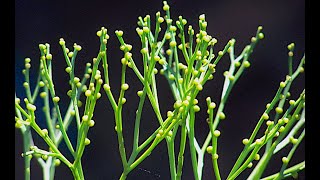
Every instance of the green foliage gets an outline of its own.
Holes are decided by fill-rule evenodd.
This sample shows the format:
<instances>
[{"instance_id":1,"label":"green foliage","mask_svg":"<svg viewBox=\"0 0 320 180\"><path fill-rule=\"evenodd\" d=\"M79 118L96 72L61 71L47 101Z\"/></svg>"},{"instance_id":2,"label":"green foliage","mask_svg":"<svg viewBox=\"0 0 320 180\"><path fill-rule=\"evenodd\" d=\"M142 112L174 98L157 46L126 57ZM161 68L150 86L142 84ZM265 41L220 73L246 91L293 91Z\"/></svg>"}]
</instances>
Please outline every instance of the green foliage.
<instances>
[{"instance_id":1,"label":"green foliage","mask_svg":"<svg viewBox=\"0 0 320 180\"><path fill-rule=\"evenodd\" d=\"M153 28L150 15L138 18L138 26L136 30L141 42L141 54L143 66L143 71L139 70L135 63L139 55L131 53L132 46L125 41L125 33L120 30L115 31L123 56L121 60L121 86L118 98L114 97L115 92L110 84L107 57L108 53L107 48L108 38L107 29L103 27L96 33L100 40L100 48L97 56L92 63L87 63L84 74L81 79L75 76L75 59L82 47L75 43L71 52L67 47L63 38L59 40L67 66L65 70L69 75L69 84L71 89L67 93L70 99L70 103L67 112L62 116L59 106L60 98L56 95L52 71L52 62L56 62L50 51L50 44L40 44L40 64L36 87L31 92L29 76L31 58L26 58L23 73L25 77L24 85L26 92L26 97L23 104L17 96L15 100L16 113L15 120L15 126L21 130L24 144L23 155L25 162L25 179L30 179L30 161L34 157L43 168L43 179L54 179L55 167L63 163L69 167L75 179L84 179L81 159L86 146L92 141L87 137L89 129L95 125L93 118L97 100L106 93L114 112L115 130L119 145L119 153L123 168L120 179L126 179L130 172L154 152L156 147L163 141L167 146L171 179L178 180L183 177L183 167L185 159L185 149L189 147L194 179L201 180L206 152L211 156L215 179L236 179L243 171L250 169L251 173L247 179L260 179L272 156L287 146L292 147L287 156L282 158L282 166L279 172L262 179L282 179L288 176L294 176L306 167L304 161L291 167L287 167L296 149L305 136L304 126L305 118L305 94L304 89L299 97L287 101L286 97L290 97L291 84L304 70L305 57L303 56L298 67L294 69L292 63L294 43L288 44L288 74L284 81L280 82L279 88L275 95L262 114L249 138L243 139L244 147L228 175L220 175L219 164L219 137L223 135L218 129L220 122L229 123L220 120L229 119L224 112L230 93L244 71L250 67L250 57L257 43L265 37L260 25L250 43L245 47L240 54L236 55L234 51L236 40L231 38L222 50L216 50L217 39L207 34L206 28L207 24L204 13L199 16L199 32L196 33L192 26L187 24L187 20L180 16L175 22L170 15L170 7L165 0L162 7L165 13L162 17L160 11L156 14ZM204 143L200 144L195 133L196 113L200 111L197 96L205 88L206 82L214 79L214 75L221 59L224 55L229 55L230 62L229 69L223 73L225 78L220 99L217 105L210 97L206 98L208 133ZM133 71L144 88L136 93L139 97L138 106L136 110L132 151L128 153L123 132L123 107L127 101L125 95L130 86L126 80L127 69ZM143 142L139 139L141 118L144 105L146 101L150 102L158 123L158 128ZM157 80L156 76L158 72L166 78L175 101L171 110L166 112L166 116L162 116L158 97ZM47 125L47 129L41 129L37 123L35 112L40 110L35 105L35 101L38 95L43 99L44 105L42 109ZM75 121L77 126L77 139L75 147L68 137L67 131L71 121ZM45 149L39 149L33 142L31 131L35 131L49 146ZM59 149L59 145L63 140L73 158L69 160ZM81 102L79 97L84 93L85 103ZM178 149L174 148L176 142L180 143ZM262 136L258 136L259 131L265 132ZM83 113L79 109L80 105L84 107ZM98 69L101 63L103 72ZM105 92L101 95L101 87ZM174 153L178 150L178 156ZM178 131L181 135L177 136Z\"/></svg>"}]
</instances>

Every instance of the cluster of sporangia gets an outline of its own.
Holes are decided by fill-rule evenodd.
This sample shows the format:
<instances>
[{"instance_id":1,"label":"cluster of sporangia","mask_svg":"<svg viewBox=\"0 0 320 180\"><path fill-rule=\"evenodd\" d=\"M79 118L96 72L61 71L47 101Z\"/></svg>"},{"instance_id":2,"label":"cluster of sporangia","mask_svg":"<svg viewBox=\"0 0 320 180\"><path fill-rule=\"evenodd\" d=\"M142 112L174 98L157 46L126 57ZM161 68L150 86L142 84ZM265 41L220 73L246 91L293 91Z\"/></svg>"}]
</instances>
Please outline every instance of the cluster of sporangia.
<instances>
[{"instance_id":1,"label":"cluster of sporangia","mask_svg":"<svg viewBox=\"0 0 320 180\"><path fill-rule=\"evenodd\" d=\"M22 153L30 159L34 156L47 160L49 156L56 157L54 164L59 165L61 160L70 168L75 177L83 177L81 166L81 159L85 146L91 143L87 137L88 131L95 123L93 117L96 101L101 97L100 90L102 85L109 99L115 114L116 130L118 137L120 153L124 169L124 177L151 153L155 146L165 138L170 138L173 134L173 127L185 122L190 113L200 112L196 97L208 80L213 79L216 65L225 53L233 54L234 39L230 40L222 51L217 52L217 58L213 52L213 47L218 41L206 33L207 23L203 14L199 16L199 31L196 35L195 48L193 44L194 31L191 25L187 29L190 40L186 41L185 28L187 21L180 16L178 21L173 26L173 21L170 17L168 4L164 2L163 10L167 12L165 17L161 17L160 12L156 12L156 21L154 33L151 32L150 16L139 17L137 32L141 40L141 51L143 63L143 73L136 67L131 51L133 46L123 41L123 32L118 29L115 33L120 43L120 48L124 53L122 60L121 88L118 100L116 103L110 87L108 69L106 44L109 38L106 28L102 28L96 33L100 40L100 50L97 57L93 59L93 64L87 63L83 79L75 76L75 59L78 52L82 49L80 45L74 44L72 52L66 46L62 37L59 42L62 48L67 65L65 70L69 75L71 89L67 93L71 100L70 107L63 119L59 107L60 98L55 92L52 76L51 65L52 56L49 50L49 44L39 44L41 54L40 59L39 77L33 95L30 90L29 81L30 58L26 58L24 73L26 81L23 85L26 90L27 98L24 98L25 108L20 105L20 99L16 98L15 102L17 111L15 119L17 128L26 129L29 125L42 137L49 147L49 151L42 150L30 144L29 151ZM141 98L148 97L156 115L160 126L150 138L138 148L134 149L136 154L128 161L126 155L122 131L122 106L126 103L125 91L129 89L129 85L125 81L126 66L132 69L143 85L143 90L138 91L137 95ZM257 41L264 38L261 25L255 37L251 38L251 44L245 47L240 58L232 58L231 63L232 68L224 73L227 83L226 89L228 93L245 68L250 66L248 59ZM168 110L166 120L162 119L159 107L156 86L155 76L158 72L157 63L161 66L160 74L166 77L172 90L175 100L173 112ZM209 117L207 121L213 138L212 145L207 144L205 150L212 155L212 159L216 161L218 157L216 145L217 139L221 133L216 128L220 120L227 118L222 108L217 110L216 119L213 116L216 105L208 96L207 103ZM266 111L262 116L268 127L265 135L277 137L285 129L283 125L289 122L289 118L285 117L277 120L278 126L274 126L274 121L269 120L269 116ZM35 100L38 94L43 99L45 104L43 110L46 114L48 129L41 129L36 122L35 111L36 111ZM75 150L66 132L72 118L77 122L78 134ZM74 158L73 162L67 159L58 149L59 143L63 139ZM267 137L258 139L243 139L243 144L252 149L257 145L263 145ZM82 92L87 97L82 117L79 108L83 105L79 98ZM160 24L166 22L167 27L162 39L158 40L161 29ZM137 154L151 142L150 147L136 160ZM177 49L181 50L185 64L179 61ZM284 89L291 78L287 78L286 82L280 82L280 88ZM290 51L289 56L293 57L294 44L288 46ZM284 113L282 107L275 107L276 114ZM98 68L101 61L105 72L101 73ZM50 99L54 105L51 116L49 104ZM289 104L293 106L298 106L296 101L290 99ZM259 160L260 156L257 152L252 159ZM292 137L290 140L294 145L298 140ZM288 158L282 158L283 163L288 163ZM252 167L252 162L247 162L247 168ZM176 33L180 39L180 45L176 39ZM271 104L266 105L269 113ZM167 41L169 46L164 52ZM105 83L103 84L102 76L104 76ZM229 95L224 92L222 97ZM298 70L303 72L303 66ZM270 127L277 127L275 131ZM88 80L90 85L85 85ZM38 93L41 87L43 91ZM222 98L223 103L227 100ZM283 95L278 99L283 99Z\"/></svg>"}]
</instances>

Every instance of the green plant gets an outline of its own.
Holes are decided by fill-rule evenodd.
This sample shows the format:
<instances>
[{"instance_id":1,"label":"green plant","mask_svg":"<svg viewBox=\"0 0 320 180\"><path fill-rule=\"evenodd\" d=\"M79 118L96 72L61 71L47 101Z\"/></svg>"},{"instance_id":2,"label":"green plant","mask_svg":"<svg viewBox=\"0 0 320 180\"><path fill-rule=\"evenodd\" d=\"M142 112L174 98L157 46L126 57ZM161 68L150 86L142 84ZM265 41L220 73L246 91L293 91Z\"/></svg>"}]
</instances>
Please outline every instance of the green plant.
<instances>
[{"instance_id":1,"label":"green plant","mask_svg":"<svg viewBox=\"0 0 320 180\"><path fill-rule=\"evenodd\" d=\"M125 34L119 30L115 32L120 44L120 48L123 52L121 78L121 88L118 98L114 97L115 92L110 84L107 57L107 50L106 46L109 38L106 27L96 32L100 40L100 49L97 57L93 59L92 68L90 63L87 64L83 78L75 77L75 58L81 47L75 43L73 52L67 48L63 39L59 42L62 48L67 65L66 71L70 76L70 82L71 90L67 93L70 97L70 105L63 119L59 107L59 97L56 96L52 76L51 65L52 57L49 44L39 46L41 54L39 74L36 87L31 94L29 78L30 59L26 57L24 69L26 94L25 104L20 103L20 99L16 98L16 127L20 128L24 139L25 179L30 178L30 159L35 157L43 169L44 179L53 179L55 167L61 161L69 167L75 179L84 179L81 161L85 146L91 142L87 137L89 127L94 126L93 115L97 99L101 97L100 90L102 86L114 111L115 127L119 145L119 151L123 169L120 179L126 179L129 173L151 154L161 142L165 139L168 154L171 179L181 179L184 161L184 152L187 147L190 151L194 179L202 179L202 173L204 165L204 158L207 152L211 157L215 179L224 179L220 175L218 163L218 139L221 133L218 129L219 124L226 116L224 109L232 89L246 68L250 67L250 56L258 41L265 38L260 25L255 36L251 38L251 43L247 45L239 55L234 54L235 39L231 39L222 50L217 52L213 47L218 41L206 32L207 23L203 14L199 16L199 31L196 35L191 25L186 30L187 22L181 15L175 23L171 18L169 6L165 0L163 8L166 14L163 18L158 11L156 15L155 28L152 28L151 16L139 17L137 32L141 40L141 57L143 64L143 69L139 70L134 59L139 59L138 55L130 53L132 46L124 41ZM296 100L285 101L291 96L289 92L292 83L303 70L305 57L302 58L298 67L294 70L292 66L294 43L288 45L289 52L288 56L289 68L288 74L284 81L280 83L279 89L273 99L267 105L250 137L243 140L244 148L226 179L236 179L245 169L252 168L249 179L260 179L271 157L286 146L292 146L287 157L282 158L283 164L279 172L263 179L281 179L288 176L293 176L305 167L304 161L288 169L287 165L304 136L304 105L304 90ZM221 99L216 100L217 104L207 97L208 133L206 140L201 144L196 137L194 129L196 114L200 109L198 105L197 95L205 88L205 83L209 80L214 79L215 70L224 54L229 54L230 65L228 70L224 72L225 79ZM126 81L126 72L128 67L132 69L143 86L142 90L137 92L139 101L136 113L133 137L133 145L130 157L127 151L123 131L123 117L122 109L126 102L125 93L129 86ZM147 138L141 144L139 136L141 117L144 105L148 99L158 120L159 127ZM156 76L158 72L166 78L171 89L175 102L165 116L161 113L158 97ZM44 100L44 111L48 129L41 129L35 119L35 101L38 95ZM77 125L77 141L75 149L68 137L67 130L73 119ZM40 149L33 145L31 128L45 141L48 146ZM74 161L69 160L58 148L62 139L66 144ZM86 98L83 111L79 111L81 95L84 92ZM175 142L180 143L179 148L175 149ZM100 63L104 71L98 70ZM253 168L253 161L259 162ZM180 132L180 140L176 135ZM262 136L258 132L264 132ZM50 103L53 102L53 109Z\"/></svg>"}]
</instances>

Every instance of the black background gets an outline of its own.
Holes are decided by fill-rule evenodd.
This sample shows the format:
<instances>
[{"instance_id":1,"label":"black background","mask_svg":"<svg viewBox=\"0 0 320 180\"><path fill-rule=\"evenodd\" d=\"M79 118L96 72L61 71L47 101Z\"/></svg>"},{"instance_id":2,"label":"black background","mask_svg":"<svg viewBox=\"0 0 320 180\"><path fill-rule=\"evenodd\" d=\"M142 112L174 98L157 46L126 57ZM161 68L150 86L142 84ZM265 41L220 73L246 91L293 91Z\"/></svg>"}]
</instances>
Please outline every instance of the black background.
<instances>
[{"instance_id":1,"label":"black background","mask_svg":"<svg viewBox=\"0 0 320 180\"><path fill-rule=\"evenodd\" d=\"M236 38L236 52L240 53L244 46L250 42L250 38L254 35L258 26L262 24L265 37L256 47L250 61L251 66L239 80L232 92L225 110L228 119L221 122L218 128L222 133L219 142L218 150L221 175L225 179L242 148L241 140L249 136L267 103L271 100L279 85L287 73L287 45L292 42L296 44L294 60L296 66L305 51L305 6L304 1L295 0L273 1L200 1L192 0L188 1L177 0L168 2L171 7L171 13L174 20L180 15L186 18L193 27L197 27L199 15L205 13L208 24L208 34L218 39L218 44L216 50L221 50L230 38ZM125 41L133 45L133 55L139 65L139 52L140 46L139 39L135 32L137 17L150 14L153 19L157 10L164 14L161 1L120 1L116 2L100 1L27 1L15 0L15 54L16 92L19 97L24 97L22 84L23 80L21 74L24 64L24 58L29 56L32 60L32 77L35 77L39 55L38 44L47 42L52 46L54 79L57 93L62 99L61 104L62 110L66 108L68 102L66 94L68 88L67 81L68 75L63 71L66 66L58 43L60 36L65 39L70 50L74 42L82 46L83 50L79 54L77 60L78 68L77 72L80 77L86 62L91 62L98 52L99 42L95 32L102 26L106 27L110 36L108 44L108 56L111 84L114 95L118 97L120 78L120 60L122 56L114 31L118 29L123 30ZM86 179L118 179L122 171L114 125L113 112L105 94L98 102L94 118L97 124L88 133L92 144L86 148L82 161ZM148 158L129 174L128 179L170 179L168 160L164 141ZM197 116L196 135L201 143L209 130L205 122L205 97L210 96L218 104L222 88L223 79L222 73L228 68L229 60L225 56L217 67L216 79L208 82L198 97L201 109ZM138 99L135 93L143 87L129 69L127 80L130 87L126 95L127 102L124 108L124 118L125 140L128 154L131 150L134 113L138 103ZM158 88L161 107L163 114L172 107L173 99L165 80L159 74L158 79ZM142 140L157 127L157 121L148 102L142 118L141 131ZM23 159L20 155L22 151L22 138L20 133L17 129L15 135L15 171L16 179L23 179ZM287 155L288 149L283 154L276 155L268 167L264 176L278 171L281 165L281 156ZM183 174L183 179L193 179L190 158L187 144ZM72 179L71 173L66 166L62 165L56 169L56 179ZM296 80L291 91L292 97L297 97L304 85L304 74ZM204 180L211 179L213 175L212 166L209 156L205 156L205 164L203 176ZM290 164L294 164L304 160L305 150L303 141ZM41 179L42 174L36 162L32 160L32 179ZM244 180L249 171L245 171L239 178ZM38 140L39 147L45 146L43 142ZM304 173L300 173L299 179L304 179ZM75 135L71 128L70 137ZM42 118L38 117L39 125Z\"/></svg>"}]
</instances>

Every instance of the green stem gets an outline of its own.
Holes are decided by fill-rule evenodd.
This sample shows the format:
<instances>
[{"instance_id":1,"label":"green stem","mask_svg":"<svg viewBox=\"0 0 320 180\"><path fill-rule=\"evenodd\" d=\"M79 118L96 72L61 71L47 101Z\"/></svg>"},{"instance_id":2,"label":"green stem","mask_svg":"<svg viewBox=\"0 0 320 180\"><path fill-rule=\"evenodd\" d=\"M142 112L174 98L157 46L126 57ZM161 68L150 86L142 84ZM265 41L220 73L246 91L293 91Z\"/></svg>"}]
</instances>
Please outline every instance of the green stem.
<instances>
[{"instance_id":1,"label":"green stem","mask_svg":"<svg viewBox=\"0 0 320 180\"><path fill-rule=\"evenodd\" d=\"M302 162L297 164L291 167L286 169L285 171L284 169L283 176L285 177L292 176L296 173L304 169L305 169L305 161ZM279 174L280 173L276 173L274 174L261 179L262 180L274 180Z\"/></svg>"},{"instance_id":2,"label":"green stem","mask_svg":"<svg viewBox=\"0 0 320 180\"><path fill-rule=\"evenodd\" d=\"M189 131L188 135L190 149L192 164L193 171L195 180L199 180L200 178L198 173L198 169L197 156L196 151L194 146L195 142L194 143L195 138L194 129L195 118L195 114L193 108L192 108L190 112Z\"/></svg>"},{"instance_id":3,"label":"green stem","mask_svg":"<svg viewBox=\"0 0 320 180\"><path fill-rule=\"evenodd\" d=\"M184 159L184 154L186 143L187 132L185 122L186 121L182 122L181 129L181 134L180 147L178 157L178 164L176 178L178 180L180 180L182 175L182 171Z\"/></svg>"},{"instance_id":4,"label":"green stem","mask_svg":"<svg viewBox=\"0 0 320 180\"><path fill-rule=\"evenodd\" d=\"M171 137L171 138L167 140L167 147L168 151L169 161L170 170L171 180L176 180L176 171L175 154L174 141L175 143L174 138Z\"/></svg>"}]
</instances>

